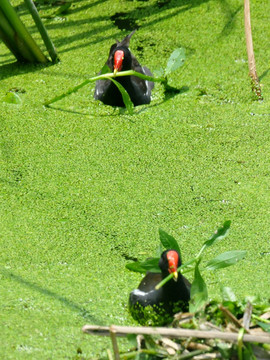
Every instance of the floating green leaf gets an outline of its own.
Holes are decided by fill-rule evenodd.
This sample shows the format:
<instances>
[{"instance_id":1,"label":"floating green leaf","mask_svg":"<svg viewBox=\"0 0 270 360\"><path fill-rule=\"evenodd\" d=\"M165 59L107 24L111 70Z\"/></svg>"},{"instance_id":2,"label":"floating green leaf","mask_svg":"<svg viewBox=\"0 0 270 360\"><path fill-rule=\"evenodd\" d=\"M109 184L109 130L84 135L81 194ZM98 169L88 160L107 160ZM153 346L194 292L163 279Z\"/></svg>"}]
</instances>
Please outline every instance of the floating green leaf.
<instances>
[{"instance_id":1,"label":"floating green leaf","mask_svg":"<svg viewBox=\"0 0 270 360\"><path fill-rule=\"evenodd\" d=\"M194 279L191 286L191 298L189 307L189 311L193 313L196 312L203 307L203 306L206 302L208 298L208 293L206 284L203 279L200 273L199 268L199 263L197 263L195 267L194 278Z\"/></svg>"},{"instance_id":2,"label":"floating green leaf","mask_svg":"<svg viewBox=\"0 0 270 360\"><path fill-rule=\"evenodd\" d=\"M172 72L176 70L184 64L185 58L185 49L183 48L179 48L175 50L174 50L169 59L167 63L167 66L165 70L165 74L166 76Z\"/></svg>"},{"instance_id":3,"label":"floating green leaf","mask_svg":"<svg viewBox=\"0 0 270 360\"><path fill-rule=\"evenodd\" d=\"M164 231L165 230L159 229L159 233L160 241L166 250L167 249L172 249L178 251L180 255L180 249L178 244L175 238Z\"/></svg>"},{"instance_id":4,"label":"floating green leaf","mask_svg":"<svg viewBox=\"0 0 270 360\"><path fill-rule=\"evenodd\" d=\"M126 268L129 270L136 272L145 273L148 271L154 272L156 273L160 273L161 271L158 265L159 261L159 258L152 258L142 262L135 262L126 264Z\"/></svg>"},{"instance_id":5,"label":"floating green leaf","mask_svg":"<svg viewBox=\"0 0 270 360\"><path fill-rule=\"evenodd\" d=\"M22 102L22 101L19 95L13 92L8 92L4 98L3 99L4 102L8 103L17 104L21 104Z\"/></svg>"},{"instance_id":6,"label":"floating green leaf","mask_svg":"<svg viewBox=\"0 0 270 360\"><path fill-rule=\"evenodd\" d=\"M206 248L211 246L225 237L228 233L230 227L231 221L225 221L222 227L217 230L212 236L209 240L205 241L199 253L198 257L201 255Z\"/></svg>"},{"instance_id":7,"label":"floating green leaf","mask_svg":"<svg viewBox=\"0 0 270 360\"><path fill-rule=\"evenodd\" d=\"M132 102L128 93L122 85L117 81L110 77L107 79L110 79L117 87L121 93L123 100L124 103L126 108L127 108L128 113L131 115L133 114L133 107L134 107Z\"/></svg>"},{"instance_id":8,"label":"floating green leaf","mask_svg":"<svg viewBox=\"0 0 270 360\"><path fill-rule=\"evenodd\" d=\"M246 253L246 251L242 250L232 250L234 251L229 251L221 254L209 261L205 267L208 270L214 270L224 268L233 265L245 257Z\"/></svg>"}]
</instances>

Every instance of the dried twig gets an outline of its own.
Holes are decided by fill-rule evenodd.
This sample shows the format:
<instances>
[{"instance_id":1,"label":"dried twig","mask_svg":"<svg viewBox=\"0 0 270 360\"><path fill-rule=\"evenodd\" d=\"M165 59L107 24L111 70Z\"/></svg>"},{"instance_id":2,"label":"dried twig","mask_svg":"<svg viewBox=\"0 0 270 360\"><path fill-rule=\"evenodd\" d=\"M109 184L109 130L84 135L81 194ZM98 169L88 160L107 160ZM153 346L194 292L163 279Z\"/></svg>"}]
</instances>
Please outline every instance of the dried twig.
<instances>
[{"instance_id":1,"label":"dried twig","mask_svg":"<svg viewBox=\"0 0 270 360\"><path fill-rule=\"evenodd\" d=\"M241 329L243 327L239 320L226 308L222 305L219 305L219 309L224 313L226 317L230 319L233 324L238 328ZM248 329L247 331L246 329L247 333L249 333Z\"/></svg>"},{"instance_id":2,"label":"dried twig","mask_svg":"<svg viewBox=\"0 0 270 360\"><path fill-rule=\"evenodd\" d=\"M207 331L184 329L165 328L159 327L154 328L150 327L139 327L117 326L113 326L116 336L126 336L129 334L157 335L159 335L174 338L186 338L193 337L191 338L212 339L221 339L227 341L233 342L237 342L238 334L215 331ZM110 336L110 327L105 327L93 325L86 325L82 328L83 332L94 335L99 335ZM243 342L253 342L270 344L270 333L263 333L259 335L248 334L244 334L243 338Z\"/></svg>"},{"instance_id":3,"label":"dried twig","mask_svg":"<svg viewBox=\"0 0 270 360\"><path fill-rule=\"evenodd\" d=\"M116 332L114 326L110 326L109 329L110 335L112 342L114 354L114 359L116 360L120 360L120 355L118 347L117 340Z\"/></svg>"}]
</instances>

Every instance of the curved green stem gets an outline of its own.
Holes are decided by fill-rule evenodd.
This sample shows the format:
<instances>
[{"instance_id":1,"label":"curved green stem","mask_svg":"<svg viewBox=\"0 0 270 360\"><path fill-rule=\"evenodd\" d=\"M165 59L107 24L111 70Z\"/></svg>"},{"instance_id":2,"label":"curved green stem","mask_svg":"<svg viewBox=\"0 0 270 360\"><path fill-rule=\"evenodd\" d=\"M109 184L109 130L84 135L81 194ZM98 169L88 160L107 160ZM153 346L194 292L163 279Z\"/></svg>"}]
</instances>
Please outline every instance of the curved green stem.
<instances>
[{"instance_id":1,"label":"curved green stem","mask_svg":"<svg viewBox=\"0 0 270 360\"><path fill-rule=\"evenodd\" d=\"M77 91L84 86L92 82L94 82L98 80L108 80L108 78L113 78L127 76L136 76L143 79L155 82L159 82L164 84L165 88L170 87L167 83L167 79L165 78L156 78L136 72L132 70L127 70L129 71L124 71L116 73L116 74L112 73L108 73L99 75L86 80L80 84L71 89L70 88L67 92L55 97L52 99L44 103L45 106L49 106L51 104L56 102L73 93Z\"/></svg>"}]
</instances>

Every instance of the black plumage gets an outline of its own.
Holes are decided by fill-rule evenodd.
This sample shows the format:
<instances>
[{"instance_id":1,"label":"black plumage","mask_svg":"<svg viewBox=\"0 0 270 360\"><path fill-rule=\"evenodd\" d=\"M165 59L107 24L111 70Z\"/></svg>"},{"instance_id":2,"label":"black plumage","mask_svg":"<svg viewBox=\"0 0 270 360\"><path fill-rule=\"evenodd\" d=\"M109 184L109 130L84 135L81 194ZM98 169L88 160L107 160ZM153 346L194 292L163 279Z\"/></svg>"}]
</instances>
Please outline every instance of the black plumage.
<instances>
[{"instance_id":1,"label":"black plumage","mask_svg":"<svg viewBox=\"0 0 270 360\"><path fill-rule=\"evenodd\" d=\"M145 66L141 66L136 58L129 49L129 45L131 37L134 34L135 30L128 35L120 42L119 41L111 46L108 59L105 65L107 65L112 72L131 70L131 69L145 75L153 76L149 69ZM154 86L153 82L145 80L135 76L125 76L123 77L115 77L114 79L120 83L127 91L135 107L142 104L149 104L151 100L151 92ZM98 80L96 83L94 98L103 102L104 104L113 106L124 107L122 96L119 90L111 80Z\"/></svg>"},{"instance_id":2,"label":"black plumage","mask_svg":"<svg viewBox=\"0 0 270 360\"><path fill-rule=\"evenodd\" d=\"M180 311L187 311L190 298L190 289L191 285L187 279L180 273L177 273L177 268L182 265L179 253L174 250L167 250L163 252L159 261L159 266L162 274L149 272L142 280L138 288L131 292L129 298L129 310L134 319L143 324L152 324L153 314L158 316L154 316L154 323L159 325L167 323L172 319L173 314ZM155 287L159 282L171 273L175 276L157 291Z\"/></svg>"}]
</instances>

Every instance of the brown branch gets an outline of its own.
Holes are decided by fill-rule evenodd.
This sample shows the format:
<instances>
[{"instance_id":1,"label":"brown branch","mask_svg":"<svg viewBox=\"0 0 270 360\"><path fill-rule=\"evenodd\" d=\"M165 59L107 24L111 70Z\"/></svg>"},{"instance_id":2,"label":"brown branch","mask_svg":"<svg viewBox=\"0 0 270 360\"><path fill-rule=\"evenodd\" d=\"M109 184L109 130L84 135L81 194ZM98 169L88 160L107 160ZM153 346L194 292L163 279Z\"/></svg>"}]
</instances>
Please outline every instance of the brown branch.
<instances>
[{"instance_id":1,"label":"brown branch","mask_svg":"<svg viewBox=\"0 0 270 360\"><path fill-rule=\"evenodd\" d=\"M223 312L226 317L230 319L233 324L239 329L241 329L243 327L239 320L226 308L222 305L218 305L219 309ZM248 329L245 330L249 333Z\"/></svg>"},{"instance_id":2,"label":"brown branch","mask_svg":"<svg viewBox=\"0 0 270 360\"><path fill-rule=\"evenodd\" d=\"M156 335L160 335L168 337L177 338L186 338L193 337L191 338L214 339L221 339L226 341L237 342L238 334L215 331L207 331L184 329L165 328L159 327L155 328L149 327L137 327L117 326L113 326L116 336L126 336L129 334ZM110 327L106 327L93 325L85 325L82 329L82 331L89 334L96 335L110 336ZM260 335L244 334L243 338L243 342L250 342L265 343L270 344L270 334L264 333Z\"/></svg>"}]
</instances>

